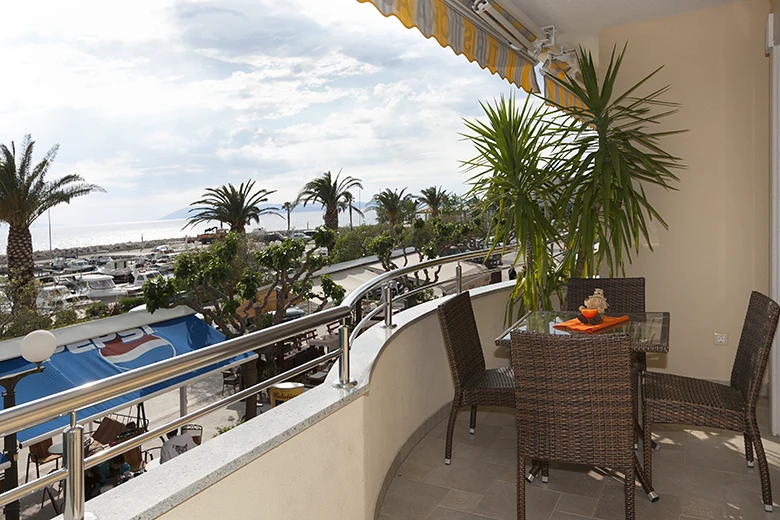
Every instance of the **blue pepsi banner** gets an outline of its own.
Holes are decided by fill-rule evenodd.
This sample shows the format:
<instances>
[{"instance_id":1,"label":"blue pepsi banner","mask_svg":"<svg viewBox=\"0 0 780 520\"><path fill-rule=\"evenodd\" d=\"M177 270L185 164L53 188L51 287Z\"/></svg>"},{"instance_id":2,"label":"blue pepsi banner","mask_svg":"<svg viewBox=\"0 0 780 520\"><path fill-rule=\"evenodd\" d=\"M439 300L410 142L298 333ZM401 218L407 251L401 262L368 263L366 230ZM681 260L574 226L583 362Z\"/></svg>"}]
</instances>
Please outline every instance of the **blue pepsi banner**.
<instances>
[{"instance_id":1,"label":"blue pepsi banner","mask_svg":"<svg viewBox=\"0 0 780 520\"><path fill-rule=\"evenodd\" d=\"M18 382L16 400L17 404L25 403L160 361L191 352L225 340L225 336L193 315L121 331L75 343L59 346L49 361L44 363L45 370L41 373L31 374ZM99 416L144 400L163 391L181 386L190 380L222 368L227 365L233 365L256 356L249 353L166 381L79 411L77 415L79 421L92 417ZM22 443L49 434L55 434L70 423L68 417L60 417L18 433L18 438ZM0 362L0 378L32 368L34 364L26 362L22 357Z\"/></svg>"}]
</instances>

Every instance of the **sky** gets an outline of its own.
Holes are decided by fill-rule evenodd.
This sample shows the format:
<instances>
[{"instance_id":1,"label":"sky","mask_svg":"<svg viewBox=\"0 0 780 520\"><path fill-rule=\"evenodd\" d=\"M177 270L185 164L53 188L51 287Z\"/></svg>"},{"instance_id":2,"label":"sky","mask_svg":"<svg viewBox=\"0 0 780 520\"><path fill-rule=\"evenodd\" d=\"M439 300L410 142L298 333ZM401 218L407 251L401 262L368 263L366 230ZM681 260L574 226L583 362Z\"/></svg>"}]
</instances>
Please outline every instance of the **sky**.
<instances>
[{"instance_id":1,"label":"sky","mask_svg":"<svg viewBox=\"0 0 780 520\"><path fill-rule=\"evenodd\" d=\"M50 147L59 142L59 154L49 173L51 179L75 172L106 190L57 207L51 211L54 226L154 220L186 206L199 198L205 188L254 179L261 188L277 191L270 198L275 204L294 199L304 183L329 170L362 179L365 188L358 194L363 202L382 189L407 187L412 193L435 184L462 194L468 188L458 162L473 157L473 146L462 140L463 118L474 119L483 113L478 103L512 93L524 96L516 87L404 26L395 18L385 18L370 4L349 0L217 0L190 1L138 0L131 2L30 0L3 5L3 19L28 22L7 24L0 33L4 70L13 72L3 83L3 101L0 105L0 142L9 145L29 132L36 142L36 160Z\"/></svg>"}]
</instances>

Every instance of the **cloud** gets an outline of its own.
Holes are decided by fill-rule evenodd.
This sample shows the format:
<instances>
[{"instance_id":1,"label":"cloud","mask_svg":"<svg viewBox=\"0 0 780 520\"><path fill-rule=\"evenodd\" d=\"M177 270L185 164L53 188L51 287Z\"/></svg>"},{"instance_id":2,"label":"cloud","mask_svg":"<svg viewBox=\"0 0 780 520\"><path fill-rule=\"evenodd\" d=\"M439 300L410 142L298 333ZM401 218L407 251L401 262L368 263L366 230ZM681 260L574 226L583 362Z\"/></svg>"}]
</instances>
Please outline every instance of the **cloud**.
<instances>
[{"instance_id":1,"label":"cloud","mask_svg":"<svg viewBox=\"0 0 780 520\"><path fill-rule=\"evenodd\" d=\"M73 171L106 188L107 193L91 195L55 210L58 222L77 224L93 222L98 214L103 223L155 219L187 205L201 195L205 187L256 179L261 187L277 190L278 202L292 199L305 182L329 169L363 179L362 201L385 187L407 187L413 192L434 184L460 192L466 189L458 164L474 152L460 138L462 119L480 116L479 101L518 90L394 20L383 18L373 6L352 0L290 0L282 2L268 0L138 1L128 5L93 0L78 2L78 8L52 0L33 0L4 7L7 19L35 19L35 24L12 24L0 34L6 70L14 70L14 80L6 82L0 110L0 142L18 141L28 131L39 142L39 152L58 142L61 152L50 174L53 178Z\"/></svg>"}]
</instances>

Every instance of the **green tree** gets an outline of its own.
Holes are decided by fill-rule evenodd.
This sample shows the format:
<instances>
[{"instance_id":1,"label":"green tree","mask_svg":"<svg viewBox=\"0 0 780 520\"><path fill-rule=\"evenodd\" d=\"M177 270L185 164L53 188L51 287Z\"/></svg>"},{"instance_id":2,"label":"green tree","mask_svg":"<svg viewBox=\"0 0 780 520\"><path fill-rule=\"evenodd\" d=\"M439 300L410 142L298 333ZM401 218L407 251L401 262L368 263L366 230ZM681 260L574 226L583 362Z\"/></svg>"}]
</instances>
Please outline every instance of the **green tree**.
<instances>
[{"instance_id":1,"label":"green tree","mask_svg":"<svg viewBox=\"0 0 780 520\"><path fill-rule=\"evenodd\" d=\"M408 205L406 208L404 204L412 199L410 194L403 195L407 188L403 188L400 192L396 189L392 191L388 188L373 196L372 201L368 208L376 211L378 222L385 223L394 226L402 222L406 211L408 214Z\"/></svg>"},{"instance_id":2,"label":"green tree","mask_svg":"<svg viewBox=\"0 0 780 520\"><path fill-rule=\"evenodd\" d=\"M10 283L15 286L24 287L32 281L34 276L34 260L30 227L34 221L48 210L62 203L69 203L72 199L98 191L104 191L100 186L86 183L80 175L70 174L48 182L46 176L57 154L58 145L53 146L38 164L33 164L34 142L28 133L24 138L18 151L13 140L10 147L0 143L0 220L9 224L7 256ZM18 295L26 295L26 297L12 301L15 313L19 305L28 309L34 309L35 304L34 291L21 290L13 291Z\"/></svg>"},{"instance_id":3,"label":"green tree","mask_svg":"<svg viewBox=\"0 0 780 520\"><path fill-rule=\"evenodd\" d=\"M667 85L637 97L637 92L660 71L660 67L620 94L616 89L618 76L626 48L616 55L615 47L602 79L590 53L580 48L577 53L581 79L566 77L562 84L582 100L582 108L558 106L571 121L567 130L572 135L560 155L567 160L562 168L567 174L566 187L559 202L572 211L568 219L568 228L577 232L568 234L568 247L574 267L573 276L592 275L598 272L602 262L606 262L611 276L623 271L624 258L631 262L631 249L638 253L641 241L652 248L646 220L656 219L667 229L667 224L650 203L644 191L644 184L656 185L668 190L676 189L672 184L679 179L672 171L683 167L680 160L662 148L662 139L685 131L654 131L660 120L676 112L678 105L661 99L671 86Z\"/></svg>"},{"instance_id":4,"label":"green tree","mask_svg":"<svg viewBox=\"0 0 780 520\"><path fill-rule=\"evenodd\" d=\"M447 192L440 187L433 186L421 190L421 195L416 198L426 206L429 211L429 217L434 218L438 217L447 197Z\"/></svg>"},{"instance_id":5,"label":"green tree","mask_svg":"<svg viewBox=\"0 0 780 520\"><path fill-rule=\"evenodd\" d=\"M345 207L347 199L351 197L350 189L358 188L362 189L361 180L348 176L340 180L341 169L334 179L330 171L326 172L320 177L308 182L298 195L298 201L303 203L304 207L311 202L321 204L325 210L323 218L326 227L332 230L338 230L338 210Z\"/></svg>"},{"instance_id":6,"label":"green tree","mask_svg":"<svg viewBox=\"0 0 780 520\"><path fill-rule=\"evenodd\" d=\"M524 269L518 273L517 282L510 299L509 313L512 317L515 303L519 301L522 310L548 309L552 307L551 294L561 281L561 277L554 274L559 271L552 257L548 244L558 238L558 231L547 217L542 203L554 194L558 177L556 169L547 159L560 145L562 135L550 121L551 109L529 97L518 107L513 97L503 98L493 104L482 104L486 120L464 121L468 132L463 136L475 146L477 155L463 164L465 171L471 173L471 194L481 199L484 214L492 213L488 235L494 239L494 246L499 242L507 243L515 237L524 254Z\"/></svg>"},{"instance_id":7,"label":"green tree","mask_svg":"<svg viewBox=\"0 0 780 520\"><path fill-rule=\"evenodd\" d=\"M268 201L268 196L276 192L263 189L254 190L255 181L250 180L235 187L231 184L224 185L217 188L207 188L201 199L194 202L189 206L195 206L189 211L195 213L188 218L188 222L185 227L194 226L203 222L217 221L228 225L231 232L245 234L245 227L253 222L258 223L262 214L273 214L279 216L275 207L261 207L262 204Z\"/></svg>"}]
</instances>

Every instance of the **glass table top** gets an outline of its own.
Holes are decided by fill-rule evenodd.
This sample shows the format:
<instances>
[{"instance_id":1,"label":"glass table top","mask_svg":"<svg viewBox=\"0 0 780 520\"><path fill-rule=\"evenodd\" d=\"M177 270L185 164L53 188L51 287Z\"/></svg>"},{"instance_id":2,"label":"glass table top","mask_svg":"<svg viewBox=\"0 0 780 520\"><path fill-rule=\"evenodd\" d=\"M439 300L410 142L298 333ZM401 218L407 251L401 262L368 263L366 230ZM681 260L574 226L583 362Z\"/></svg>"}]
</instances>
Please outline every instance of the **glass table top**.
<instances>
[{"instance_id":1,"label":"glass table top","mask_svg":"<svg viewBox=\"0 0 780 520\"><path fill-rule=\"evenodd\" d=\"M632 349L638 352L653 352L664 353L668 352L669 312L648 312L644 313L617 314L613 316L628 316L629 320L590 334L627 333L631 339ZM568 311L532 311L525 315L496 339L496 346L510 346L510 331L516 329L541 333L564 335L577 335L586 333L557 328L553 326L577 317L578 312Z\"/></svg>"}]
</instances>

